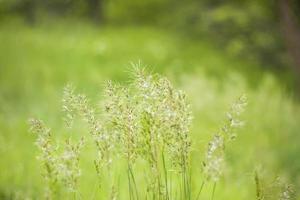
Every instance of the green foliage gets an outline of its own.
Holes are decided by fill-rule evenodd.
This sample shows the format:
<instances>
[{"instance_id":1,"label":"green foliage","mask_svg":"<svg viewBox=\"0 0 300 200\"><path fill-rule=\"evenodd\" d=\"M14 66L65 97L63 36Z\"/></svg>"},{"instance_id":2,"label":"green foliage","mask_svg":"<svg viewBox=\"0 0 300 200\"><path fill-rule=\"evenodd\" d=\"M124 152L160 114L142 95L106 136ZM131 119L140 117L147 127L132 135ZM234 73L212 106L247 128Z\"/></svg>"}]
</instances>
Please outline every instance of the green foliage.
<instances>
[{"instance_id":1,"label":"green foliage","mask_svg":"<svg viewBox=\"0 0 300 200\"><path fill-rule=\"evenodd\" d=\"M195 169L192 173L193 180L191 185L195 188L192 192L195 197L202 185L201 172L205 153L212 133L217 133L224 117L221 113L226 113L229 104L239 95L246 92L250 100L244 117L247 122L239 134L238 141L226 146L225 153L227 166L215 189L214 199L246 199L255 198L255 186L252 176L253 168L260 162L271 174L263 178L268 184L276 174L282 174L296 185L299 177L299 133L299 104L283 86L281 80L273 74L262 70L256 62L248 62L243 59L234 59L223 54L223 49L213 48L211 44L203 41L184 40L169 32L151 28L117 28L107 27L99 29L81 22L68 21L64 23L56 22L29 27L21 23L2 23L0 27L0 103L0 198L5 199L38 199L43 196L45 183L39 173L43 171L35 157L39 152L33 144L37 135L29 134L26 120L29 116L36 116L45 120L52 129L53 144L59 143L58 159L64 150L65 140L71 136L72 145L81 139L81 134L86 134L85 146L81 151L80 166L82 170L78 183L82 196L89 198L93 193L95 198L122 196L128 194L127 175L127 165L113 166L114 171L124 172L118 177L111 177L106 171L99 176L103 182L101 192L97 189L96 172L93 160L98 157L93 138L89 136L89 124L78 120L81 116L74 110L74 121L72 130L61 126L62 117L60 106L61 91L65 83L72 82L82 91L92 98L87 105L95 105L99 102L93 101L103 95L104 91L98 87L109 79L120 82L123 87L127 88L128 62L141 59L150 65L151 70L165 75L174 84L174 88L180 88L187 93L194 119L190 130L193 146L191 153L191 166ZM205 184L199 198L210 199L213 188L213 184ZM136 171L143 172L145 163L138 161ZM68 196L69 192L62 192L64 199L70 199L74 196ZM60 179L58 188L66 188ZM150 117L144 116L144 124L148 123ZM91 106L98 116L98 107ZM135 177L137 183L143 181ZM122 158L117 158L121 163ZM101 103L105 100L100 98Z\"/></svg>"},{"instance_id":2,"label":"green foliage","mask_svg":"<svg viewBox=\"0 0 300 200\"><path fill-rule=\"evenodd\" d=\"M55 0L50 1L48 0L41 1L33 0L2 0L0 3L0 10L3 14L3 17L8 16L13 13L19 14L27 19L31 23L37 21L44 16L66 16L78 18L85 18L93 16L99 18L98 20L107 24L117 24L122 25L127 24L150 25L168 28L181 34L187 37L202 38L204 37L223 49L227 54L258 61L263 67L282 69L291 63L286 59L286 52L282 40L282 35L279 22L279 5L278 0L274 1L244 1L242 2L234 0L226 1L190 0L186 1L168 0L95 0L99 5L90 4L93 0L71 0L67 1ZM294 13L299 13L299 6L297 1L292 1L291 7L294 9Z\"/></svg>"}]
</instances>

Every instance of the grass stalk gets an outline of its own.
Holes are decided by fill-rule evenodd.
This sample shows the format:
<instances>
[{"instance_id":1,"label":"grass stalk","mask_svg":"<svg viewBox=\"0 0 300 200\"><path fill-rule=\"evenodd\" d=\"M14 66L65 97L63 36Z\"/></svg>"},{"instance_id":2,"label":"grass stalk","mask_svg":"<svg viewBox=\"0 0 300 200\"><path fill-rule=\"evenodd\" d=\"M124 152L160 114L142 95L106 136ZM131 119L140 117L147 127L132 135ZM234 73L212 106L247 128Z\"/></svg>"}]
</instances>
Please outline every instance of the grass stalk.
<instances>
[{"instance_id":1,"label":"grass stalk","mask_svg":"<svg viewBox=\"0 0 300 200\"><path fill-rule=\"evenodd\" d=\"M136 199L139 200L139 197L136 183L133 172L131 167L129 165L129 170L132 180L135 192L136 196Z\"/></svg>"},{"instance_id":2,"label":"grass stalk","mask_svg":"<svg viewBox=\"0 0 300 200\"><path fill-rule=\"evenodd\" d=\"M212 200L214 199L214 196L216 188L216 182L214 182L213 187L211 199Z\"/></svg>"},{"instance_id":3,"label":"grass stalk","mask_svg":"<svg viewBox=\"0 0 300 200\"><path fill-rule=\"evenodd\" d=\"M196 200L198 200L202 191L203 188L205 184L205 180L203 180L201 184L200 188L197 194Z\"/></svg>"},{"instance_id":4,"label":"grass stalk","mask_svg":"<svg viewBox=\"0 0 300 200\"><path fill-rule=\"evenodd\" d=\"M168 176L166 166L165 160L164 151L162 151L162 159L163 163L164 175L165 183L166 195L166 199L169 200L169 194L168 189L169 191L168 182Z\"/></svg>"},{"instance_id":5,"label":"grass stalk","mask_svg":"<svg viewBox=\"0 0 300 200\"><path fill-rule=\"evenodd\" d=\"M129 191L129 196L130 200L133 200L133 195L131 183L130 173L129 170L130 170L129 161L128 163L127 174Z\"/></svg>"}]
</instances>

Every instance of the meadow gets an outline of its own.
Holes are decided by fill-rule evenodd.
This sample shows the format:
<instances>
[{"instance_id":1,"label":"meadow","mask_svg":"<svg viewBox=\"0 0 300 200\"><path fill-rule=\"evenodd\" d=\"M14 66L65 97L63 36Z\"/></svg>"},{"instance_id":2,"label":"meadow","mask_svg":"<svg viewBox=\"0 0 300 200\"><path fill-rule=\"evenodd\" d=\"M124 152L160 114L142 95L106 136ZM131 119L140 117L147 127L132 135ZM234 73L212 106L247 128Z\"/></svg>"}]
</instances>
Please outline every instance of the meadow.
<instances>
[{"instance_id":1,"label":"meadow","mask_svg":"<svg viewBox=\"0 0 300 200\"><path fill-rule=\"evenodd\" d=\"M257 171L266 186L271 184L279 176L284 180L293 184L296 192L300 185L299 136L300 107L298 101L289 88L288 72L277 73L265 70L255 62L246 61L242 58L235 58L225 53L207 41L199 39L195 41L184 36L151 27L125 26L108 26L97 28L83 21L67 20L63 22L48 21L34 26L25 25L22 21L10 21L0 24L0 168L0 199L42 199L44 190L44 182L40 163L36 158L39 152L35 145L36 135L29 133L28 119L32 117L42 119L51 129L54 140L58 143L71 136L74 140L83 136L90 137L86 123L76 122L71 132L64 127L62 107L63 88L71 82L78 92L86 94L96 109L103 98L105 81L111 80L126 86L132 81L131 63L139 63L152 73L158 73L168 78L174 87L186 92L193 116L191 127L191 164L194 189L190 192L195 196L203 180L201 172L208 142L219 129L231 104L242 94L247 94L248 104L242 116L245 125L237 131L237 138L225 149L226 167L215 189L214 199L256 199L255 171ZM108 199L110 194L109 169L104 176L104 188L97 190L97 176L93 162L96 152L92 140L88 138L80 156L81 175L78 182L81 199ZM126 165L121 164L110 170L117 171L118 199L128 199L127 188ZM200 199L210 199L214 187L214 183L207 183L202 192ZM64 196L57 199L72 199L75 197L67 192L61 192ZM143 174L143 167L136 167L136 174ZM265 199L279 199L266 194Z\"/></svg>"}]
</instances>

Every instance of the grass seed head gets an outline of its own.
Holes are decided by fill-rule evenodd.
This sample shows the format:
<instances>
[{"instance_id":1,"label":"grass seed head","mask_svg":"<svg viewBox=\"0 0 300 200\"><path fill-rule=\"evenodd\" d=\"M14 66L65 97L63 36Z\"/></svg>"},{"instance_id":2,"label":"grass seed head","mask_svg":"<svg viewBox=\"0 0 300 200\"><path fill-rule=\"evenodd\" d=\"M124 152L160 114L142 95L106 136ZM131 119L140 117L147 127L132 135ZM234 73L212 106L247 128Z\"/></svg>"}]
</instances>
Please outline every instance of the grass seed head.
<instances>
[{"instance_id":1,"label":"grass seed head","mask_svg":"<svg viewBox=\"0 0 300 200\"><path fill-rule=\"evenodd\" d=\"M78 180L81 174L81 170L79 165L80 155L81 150L84 144L84 140L83 138L77 143L72 143L70 139L67 139L65 143L65 147L63 153L60 155L58 165L58 169L60 176L60 177L65 185L68 189L68 190L72 192L76 192L77 188Z\"/></svg>"}]
</instances>

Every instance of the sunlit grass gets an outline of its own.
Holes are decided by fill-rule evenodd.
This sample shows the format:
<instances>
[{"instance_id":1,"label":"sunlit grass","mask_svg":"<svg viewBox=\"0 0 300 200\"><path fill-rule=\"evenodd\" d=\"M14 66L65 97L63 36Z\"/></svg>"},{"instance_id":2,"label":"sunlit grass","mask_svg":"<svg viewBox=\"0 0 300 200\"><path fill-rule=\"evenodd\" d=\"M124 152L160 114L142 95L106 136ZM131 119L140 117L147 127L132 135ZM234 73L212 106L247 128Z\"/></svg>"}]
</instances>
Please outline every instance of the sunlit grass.
<instances>
[{"instance_id":1,"label":"sunlit grass","mask_svg":"<svg viewBox=\"0 0 300 200\"><path fill-rule=\"evenodd\" d=\"M246 199L255 198L255 184L253 178L253 171L259 164L273 175L283 174L292 179L293 183L298 184L300 163L298 159L299 124L300 118L299 105L283 88L275 76L261 70L253 64L229 58L222 54L222 50L214 48L204 41L193 42L166 32L147 27L116 28L112 27L98 28L79 22L71 24L57 24L51 23L28 27L21 23L1 24L0 33L0 194L5 197L19 193L30 196L40 196L42 191L39 165L35 159L37 152L33 144L36 137L28 133L27 117L35 116L44 119L48 125L58 131L55 135L57 139L66 135L60 124L62 118L60 101L64 84L71 82L90 97L93 104L97 104L96 100L101 96L103 83L110 79L126 83L129 63L141 60L149 66L150 71L160 72L168 77L176 86L185 90L190 100L195 117L192 127L193 142L200 149L194 149L192 156L201 158L211 134L217 130L230 103L242 93L246 93L250 101L245 117L247 122L239 136L239 140L226 150L229 167L216 190L215 199ZM88 195L94 183L93 165L87 156L82 156L83 176L80 185L83 195ZM79 136L85 132L84 127L78 126L75 134ZM203 196L211 194L212 184L203 192ZM83 155L89 155L95 152L88 148L83 150ZM202 166L196 158L192 165L196 168ZM122 182L120 188L126 188L126 184ZM193 172L196 177L199 172Z\"/></svg>"}]
</instances>

